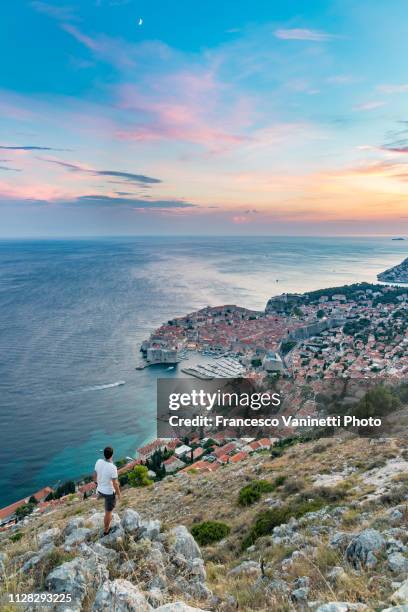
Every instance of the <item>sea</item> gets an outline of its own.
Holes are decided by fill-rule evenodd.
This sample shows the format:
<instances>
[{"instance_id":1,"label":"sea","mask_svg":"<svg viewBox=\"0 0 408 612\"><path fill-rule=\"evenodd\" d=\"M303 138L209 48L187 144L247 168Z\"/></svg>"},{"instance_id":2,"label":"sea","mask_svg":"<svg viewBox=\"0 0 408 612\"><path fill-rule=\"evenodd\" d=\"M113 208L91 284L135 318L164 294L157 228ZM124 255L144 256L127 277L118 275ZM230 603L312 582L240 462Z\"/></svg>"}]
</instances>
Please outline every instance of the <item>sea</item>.
<instances>
[{"instance_id":1,"label":"sea","mask_svg":"<svg viewBox=\"0 0 408 612\"><path fill-rule=\"evenodd\" d=\"M362 281L375 282L377 273L402 261L408 254L408 241L394 241L387 237L342 238L282 237L134 237L120 238L41 240L0 240L0 507L27 496L46 485L55 486L63 481L90 473L104 446L113 445L116 457L135 456L136 449L155 437L156 382L158 377L178 375L177 369L168 371L167 366L155 366L139 371L134 368L140 361L140 344L160 323L208 305L235 304L255 309L263 309L269 297L285 292L300 292Z\"/></svg>"}]
</instances>

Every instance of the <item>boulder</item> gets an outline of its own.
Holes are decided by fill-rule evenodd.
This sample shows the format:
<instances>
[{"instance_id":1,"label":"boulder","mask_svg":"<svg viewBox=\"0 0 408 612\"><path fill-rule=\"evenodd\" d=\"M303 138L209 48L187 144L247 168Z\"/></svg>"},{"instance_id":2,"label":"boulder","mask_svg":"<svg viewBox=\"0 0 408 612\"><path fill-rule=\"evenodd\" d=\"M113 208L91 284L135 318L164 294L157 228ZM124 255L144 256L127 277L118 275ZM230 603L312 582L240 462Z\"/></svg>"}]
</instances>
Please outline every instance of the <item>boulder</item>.
<instances>
[{"instance_id":1,"label":"boulder","mask_svg":"<svg viewBox=\"0 0 408 612\"><path fill-rule=\"evenodd\" d=\"M143 537L153 541L157 539L160 533L161 525L160 520L145 520L141 521L140 526L140 533L141 537Z\"/></svg>"},{"instance_id":2,"label":"boulder","mask_svg":"<svg viewBox=\"0 0 408 612\"><path fill-rule=\"evenodd\" d=\"M203 582L206 580L206 572L204 562L201 558L196 558L187 563L187 567L189 574L191 577Z\"/></svg>"},{"instance_id":3,"label":"boulder","mask_svg":"<svg viewBox=\"0 0 408 612\"><path fill-rule=\"evenodd\" d=\"M39 548L41 548L45 545L52 543L55 543L55 540L60 536L61 532L60 528L54 527L56 528L51 528L46 530L46 531L41 532L37 535L37 539Z\"/></svg>"},{"instance_id":4,"label":"boulder","mask_svg":"<svg viewBox=\"0 0 408 612\"><path fill-rule=\"evenodd\" d=\"M390 554L396 552L408 552L408 547L400 540L392 537L387 540L386 545L387 553Z\"/></svg>"},{"instance_id":5,"label":"boulder","mask_svg":"<svg viewBox=\"0 0 408 612\"><path fill-rule=\"evenodd\" d=\"M254 577L254 578L258 578L261 574L261 568L259 563L254 561L245 561L240 564L229 571L228 575L234 577L244 575L250 575Z\"/></svg>"},{"instance_id":6,"label":"boulder","mask_svg":"<svg viewBox=\"0 0 408 612\"><path fill-rule=\"evenodd\" d=\"M185 526L179 525L170 530L170 537L172 541L170 545L171 550L184 556L186 560L192 560L195 558L202 558L201 550L196 542Z\"/></svg>"},{"instance_id":7,"label":"boulder","mask_svg":"<svg viewBox=\"0 0 408 612\"><path fill-rule=\"evenodd\" d=\"M45 585L48 591L55 593L70 593L74 602L81 603L85 597L91 590L99 588L100 584L108 578L108 572L105 566L91 559L85 559L80 556L71 561L66 562L52 570L45 579Z\"/></svg>"},{"instance_id":8,"label":"boulder","mask_svg":"<svg viewBox=\"0 0 408 612\"><path fill-rule=\"evenodd\" d=\"M64 550L68 552L91 537L92 533L92 530L84 527L79 528L71 531L69 535L66 538L64 544Z\"/></svg>"},{"instance_id":9,"label":"boulder","mask_svg":"<svg viewBox=\"0 0 408 612\"><path fill-rule=\"evenodd\" d=\"M103 530L104 524L104 512L96 512L91 515L87 520L91 525L93 529L98 530ZM112 518L111 527L117 527L121 523L119 515L117 513L113 513Z\"/></svg>"},{"instance_id":10,"label":"boulder","mask_svg":"<svg viewBox=\"0 0 408 612\"><path fill-rule=\"evenodd\" d=\"M298 588L292 591L291 593L291 597L294 602L298 604L306 603L309 592L309 589L306 587L302 588Z\"/></svg>"},{"instance_id":11,"label":"boulder","mask_svg":"<svg viewBox=\"0 0 408 612\"><path fill-rule=\"evenodd\" d=\"M350 543L354 536L354 534L346 532L335 532L331 538L329 542L330 547L344 552Z\"/></svg>"},{"instance_id":12,"label":"boulder","mask_svg":"<svg viewBox=\"0 0 408 612\"><path fill-rule=\"evenodd\" d=\"M121 523L123 528L126 533L133 534L138 532L140 528L141 523L141 519L139 514L135 510L128 508L124 512Z\"/></svg>"},{"instance_id":13,"label":"boulder","mask_svg":"<svg viewBox=\"0 0 408 612\"><path fill-rule=\"evenodd\" d=\"M370 609L364 604L345 602L331 602L320 605L315 612L362 612Z\"/></svg>"},{"instance_id":14,"label":"boulder","mask_svg":"<svg viewBox=\"0 0 408 612\"><path fill-rule=\"evenodd\" d=\"M6 553L0 553L0 577L1 577L5 570L5 565L7 558L7 557Z\"/></svg>"},{"instance_id":15,"label":"boulder","mask_svg":"<svg viewBox=\"0 0 408 612\"><path fill-rule=\"evenodd\" d=\"M100 539L100 543L108 547L114 546L122 541L126 534L120 523L116 526L112 527L110 532L106 535L102 536Z\"/></svg>"},{"instance_id":16,"label":"boulder","mask_svg":"<svg viewBox=\"0 0 408 612\"><path fill-rule=\"evenodd\" d=\"M65 527L63 532L64 536L65 537L69 536L71 533L79 528L84 527L84 519L81 517L74 517L68 521Z\"/></svg>"},{"instance_id":17,"label":"boulder","mask_svg":"<svg viewBox=\"0 0 408 612\"><path fill-rule=\"evenodd\" d=\"M343 567L339 566L334 566L327 574L327 578L334 583L337 583L342 581L347 578L347 575Z\"/></svg>"},{"instance_id":18,"label":"boulder","mask_svg":"<svg viewBox=\"0 0 408 612\"><path fill-rule=\"evenodd\" d=\"M310 577L308 576L301 576L294 580L294 586L297 588L308 588L310 584Z\"/></svg>"},{"instance_id":19,"label":"boulder","mask_svg":"<svg viewBox=\"0 0 408 612\"><path fill-rule=\"evenodd\" d=\"M156 612L206 612L200 608L192 607L182 602L176 601L178 602L169 603L159 607L160 608L156 608Z\"/></svg>"},{"instance_id":20,"label":"boulder","mask_svg":"<svg viewBox=\"0 0 408 612\"><path fill-rule=\"evenodd\" d=\"M362 566L367 565L367 559L370 564L373 560L372 555L377 552L381 552L385 546L385 541L382 535L379 531L372 529L366 529L352 539L345 552L346 560L357 569Z\"/></svg>"},{"instance_id":21,"label":"boulder","mask_svg":"<svg viewBox=\"0 0 408 612\"><path fill-rule=\"evenodd\" d=\"M112 581L108 580L101 585L97 593L92 609L93 612L150 612L152 608L139 588L127 580L121 579L117 579Z\"/></svg>"},{"instance_id":22,"label":"boulder","mask_svg":"<svg viewBox=\"0 0 408 612\"><path fill-rule=\"evenodd\" d=\"M146 594L146 598L149 603L153 608L157 608L158 607L164 603L165 596L162 590L158 589L160 588L153 587L148 590Z\"/></svg>"},{"instance_id":23,"label":"boulder","mask_svg":"<svg viewBox=\"0 0 408 612\"><path fill-rule=\"evenodd\" d=\"M408 603L408 579L402 583L402 585L391 595L390 599L393 603L402 604Z\"/></svg>"},{"instance_id":24,"label":"boulder","mask_svg":"<svg viewBox=\"0 0 408 612\"><path fill-rule=\"evenodd\" d=\"M401 573L408 572L408 558L404 556L401 552L394 552L388 556L388 561L387 559L389 569L393 572L398 574Z\"/></svg>"},{"instance_id":25,"label":"boulder","mask_svg":"<svg viewBox=\"0 0 408 612\"><path fill-rule=\"evenodd\" d=\"M89 544L83 543L79 546L79 551L81 555L86 558L94 558L100 562L107 564L111 562L117 561L119 557L119 553L112 549L104 546L98 542Z\"/></svg>"},{"instance_id":26,"label":"boulder","mask_svg":"<svg viewBox=\"0 0 408 612\"><path fill-rule=\"evenodd\" d=\"M400 505L389 509L386 513L388 519L391 524L396 525L400 524L404 522L404 515L406 511L406 509L404 506Z\"/></svg>"}]
</instances>

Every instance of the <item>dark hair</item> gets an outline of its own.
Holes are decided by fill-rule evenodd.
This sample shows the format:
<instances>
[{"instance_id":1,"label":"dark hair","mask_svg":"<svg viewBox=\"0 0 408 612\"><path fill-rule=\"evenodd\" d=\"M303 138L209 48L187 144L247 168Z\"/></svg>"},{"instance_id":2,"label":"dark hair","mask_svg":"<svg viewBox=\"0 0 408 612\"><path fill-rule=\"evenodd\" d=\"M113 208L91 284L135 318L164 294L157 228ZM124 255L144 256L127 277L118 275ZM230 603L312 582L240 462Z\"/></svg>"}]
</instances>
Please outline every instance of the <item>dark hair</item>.
<instances>
[{"instance_id":1,"label":"dark hair","mask_svg":"<svg viewBox=\"0 0 408 612\"><path fill-rule=\"evenodd\" d=\"M105 447L103 452L104 454L105 459L109 460L112 457L113 453L113 448L109 446Z\"/></svg>"}]
</instances>

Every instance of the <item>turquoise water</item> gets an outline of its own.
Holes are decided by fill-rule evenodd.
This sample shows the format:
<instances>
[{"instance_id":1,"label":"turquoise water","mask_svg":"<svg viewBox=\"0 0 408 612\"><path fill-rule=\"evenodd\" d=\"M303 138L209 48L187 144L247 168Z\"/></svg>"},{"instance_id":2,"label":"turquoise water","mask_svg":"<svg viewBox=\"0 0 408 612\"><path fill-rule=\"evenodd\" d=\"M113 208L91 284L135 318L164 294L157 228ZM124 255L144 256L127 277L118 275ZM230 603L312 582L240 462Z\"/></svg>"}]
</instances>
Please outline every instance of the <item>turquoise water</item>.
<instances>
[{"instance_id":1,"label":"turquoise water","mask_svg":"<svg viewBox=\"0 0 408 612\"><path fill-rule=\"evenodd\" d=\"M157 375L173 376L178 374L158 366L140 371L135 370L141 341L157 326L168 319L210 304L234 303L261 310L271 295L289 291L303 291L358 281L374 281L378 272L399 262L408 255L408 242L395 242L388 238L229 238L153 238L41 241L0 241L0 423L0 507L20 498L45 485L90 472L102 447L109 443L115 447L117 456L134 455L136 448L155 435L154 418ZM124 380L126 385L109 386Z\"/></svg>"}]
</instances>

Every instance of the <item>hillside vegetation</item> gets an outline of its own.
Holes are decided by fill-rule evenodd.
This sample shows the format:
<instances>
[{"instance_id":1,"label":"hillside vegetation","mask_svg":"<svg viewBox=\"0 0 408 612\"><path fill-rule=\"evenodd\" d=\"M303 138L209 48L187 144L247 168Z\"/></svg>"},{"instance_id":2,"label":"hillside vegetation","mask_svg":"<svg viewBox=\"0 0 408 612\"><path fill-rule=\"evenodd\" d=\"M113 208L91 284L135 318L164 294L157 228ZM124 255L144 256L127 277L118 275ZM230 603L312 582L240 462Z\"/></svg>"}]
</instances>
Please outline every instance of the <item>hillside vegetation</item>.
<instances>
[{"instance_id":1,"label":"hillside vegetation","mask_svg":"<svg viewBox=\"0 0 408 612\"><path fill-rule=\"evenodd\" d=\"M408 446L404 438L370 440L347 436L295 444L286 448L281 455L272 457L269 451L254 454L238 464L227 464L214 473L204 474L184 472L143 488L126 489L116 510L115 529L107 538L101 537L102 504L93 498L83 501L72 500L69 505L38 518L31 518L14 533L1 535L1 586L3 594L70 590L75 595L73 604L56 604L55 610L184 611L195 609L220 611L315 610L322 612L344 612L348 610L408 610ZM4 610L36 610L35 603L19 607L4 600Z\"/></svg>"}]
</instances>

